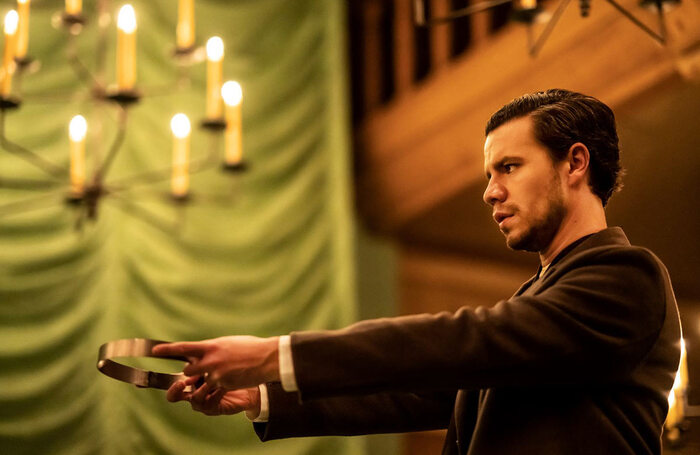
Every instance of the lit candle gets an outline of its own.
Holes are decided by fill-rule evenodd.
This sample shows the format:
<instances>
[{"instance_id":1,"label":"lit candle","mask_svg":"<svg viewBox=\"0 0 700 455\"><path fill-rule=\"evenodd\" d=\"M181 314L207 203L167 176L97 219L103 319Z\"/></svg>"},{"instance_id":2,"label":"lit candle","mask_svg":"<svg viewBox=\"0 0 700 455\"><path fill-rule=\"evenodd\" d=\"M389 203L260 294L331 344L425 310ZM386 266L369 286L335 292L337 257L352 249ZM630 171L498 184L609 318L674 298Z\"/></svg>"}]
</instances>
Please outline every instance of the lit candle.
<instances>
[{"instance_id":1,"label":"lit candle","mask_svg":"<svg viewBox=\"0 0 700 455\"><path fill-rule=\"evenodd\" d=\"M685 396L688 378L687 361L687 355L684 338L681 338L680 342L681 346L680 361L673 385L668 398L669 408L665 425L667 429L671 430L683 421L686 412L685 407L686 403Z\"/></svg>"},{"instance_id":2,"label":"lit candle","mask_svg":"<svg viewBox=\"0 0 700 455\"><path fill-rule=\"evenodd\" d=\"M681 392L684 394L688 386L688 376L687 353L684 339L681 337L681 353L678 374L679 372L680 386Z\"/></svg>"},{"instance_id":3,"label":"lit candle","mask_svg":"<svg viewBox=\"0 0 700 455\"><path fill-rule=\"evenodd\" d=\"M10 10L6 15L4 21L4 25L5 43L2 69L0 71L2 82L0 86L0 94L4 97L8 97L11 91L12 83L12 77L15 67L15 61L16 39L18 24L18 15L16 11Z\"/></svg>"},{"instance_id":4,"label":"lit candle","mask_svg":"<svg viewBox=\"0 0 700 455\"><path fill-rule=\"evenodd\" d=\"M668 429L671 429L676 426L679 422L678 404L676 394L676 389L672 389L669 394L668 399L668 403L669 407L665 423L665 427Z\"/></svg>"},{"instance_id":5,"label":"lit candle","mask_svg":"<svg viewBox=\"0 0 700 455\"><path fill-rule=\"evenodd\" d=\"M76 115L71 121L69 125L70 151L70 179L71 193L75 196L82 196L84 191L85 179L85 140L87 129L87 123L84 117L80 115Z\"/></svg>"},{"instance_id":6,"label":"lit candle","mask_svg":"<svg viewBox=\"0 0 700 455\"><path fill-rule=\"evenodd\" d=\"M81 14L82 10L82 0L65 0L65 14L70 15L76 16Z\"/></svg>"},{"instance_id":7,"label":"lit candle","mask_svg":"<svg viewBox=\"0 0 700 455\"><path fill-rule=\"evenodd\" d=\"M118 29L117 52L117 86L120 91L125 91L132 90L135 84L136 72L136 37L135 32L137 27L134 9L129 4L123 6L119 11L117 25Z\"/></svg>"},{"instance_id":8,"label":"lit candle","mask_svg":"<svg viewBox=\"0 0 700 455\"><path fill-rule=\"evenodd\" d=\"M523 10L532 10L536 9L537 5L537 0L520 0L520 8Z\"/></svg>"},{"instance_id":9,"label":"lit candle","mask_svg":"<svg viewBox=\"0 0 700 455\"><path fill-rule=\"evenodd\" d=\"M172 195L177 198L183 198L188 194L189 180L188 168L189 166L189 145L191 128L189 119L184 113L178 113L171 119L171 128L173 135L173 154L172 167L171 190Z\"/></svg>"},{"instance_id":10,"label":"lit candle","mask_svg":"<svg viewBox=\"0 0 700 455\"><path fill-rule=\"evenodd\" d=\"M194 0L179 0L178 19L176 33L178 49L190 49L194 44L195 23L194 22Z\"/></svg>"},{"instance_id":11,"label":"lit candle","mask_svg":"<svg viewBox=\"0 0 700 455\"><path fill-rule=\"evenodd\" d=\"M17 59L24 59L27 55L29 35L29 14L30 0L18 0L17 10L19 15L18 34L16 55Z\"/></svg>"},{"instance_id":12,"label":"lit candle","mask_svg":"<svg viewBox=\"0 0 700 455\"><path fill-rule=\"evenodd\" d=\"M242 162L242 129L241 125L242 121L241 111L242 99L242 89L239 83L234 81L227 81L222 87L221 94L226 106L225 115L226 124L225 137L225 161L227 165L234 165Z\"/></svg>"},{"instance_id":13,"label":"lit candle","mask_svg":"<svg viewBox=\"0 0 700 455\"><path fill-rule=\"evenodd\" d=\"M206 112L206 118L212 120L217 120L222 118L223 104L221 94L221 90L223 75L223 67L224 45L222 39L218 37L213 37L208 40L206 45L207 59L207 89Z\"/></svg>"}]
</instances>

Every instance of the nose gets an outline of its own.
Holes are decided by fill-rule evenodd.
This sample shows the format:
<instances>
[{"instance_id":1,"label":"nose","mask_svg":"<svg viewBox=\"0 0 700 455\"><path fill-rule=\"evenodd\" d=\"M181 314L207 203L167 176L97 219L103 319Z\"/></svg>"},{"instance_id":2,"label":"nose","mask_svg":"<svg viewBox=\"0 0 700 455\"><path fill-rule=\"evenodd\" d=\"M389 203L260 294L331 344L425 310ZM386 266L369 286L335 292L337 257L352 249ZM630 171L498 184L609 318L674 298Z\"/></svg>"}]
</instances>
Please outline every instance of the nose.
<instances>
[{"instance_id":1,"label":"nose","mask_svg":"<svg viewBox=\"0 0 700 455\"><path fill-rule=\"evenodd\" d=\"M483 198L484 202L492 206L496 204L496 202L504 202L506 194L505 188L499 183L491 179L488 184L483 194Z\"/></svg>"}]
</instances>

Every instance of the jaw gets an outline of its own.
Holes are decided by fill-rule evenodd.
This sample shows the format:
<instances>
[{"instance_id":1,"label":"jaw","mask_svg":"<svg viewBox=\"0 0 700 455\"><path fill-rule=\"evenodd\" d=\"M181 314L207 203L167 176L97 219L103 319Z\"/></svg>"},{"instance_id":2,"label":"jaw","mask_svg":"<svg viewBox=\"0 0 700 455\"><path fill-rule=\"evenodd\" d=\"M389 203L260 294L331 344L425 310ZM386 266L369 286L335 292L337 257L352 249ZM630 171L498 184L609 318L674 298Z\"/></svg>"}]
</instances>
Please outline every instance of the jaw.
<instances>
[{"instance_id":1,"label":"jaw","mask_svg":"<svg viewBox=\"0 0 700 455\"><path fill-rule=\"evenodd\" d=\"M516 220L517 222L503 233L506 238L506 243L509 249L532 252L540 252L548 248L557 236L561 228L564 219L566 215L566 210L563 204L554 203L550 205L543 216L534 220L532 219L520 217Z\"/></svg>"}]
</instances>

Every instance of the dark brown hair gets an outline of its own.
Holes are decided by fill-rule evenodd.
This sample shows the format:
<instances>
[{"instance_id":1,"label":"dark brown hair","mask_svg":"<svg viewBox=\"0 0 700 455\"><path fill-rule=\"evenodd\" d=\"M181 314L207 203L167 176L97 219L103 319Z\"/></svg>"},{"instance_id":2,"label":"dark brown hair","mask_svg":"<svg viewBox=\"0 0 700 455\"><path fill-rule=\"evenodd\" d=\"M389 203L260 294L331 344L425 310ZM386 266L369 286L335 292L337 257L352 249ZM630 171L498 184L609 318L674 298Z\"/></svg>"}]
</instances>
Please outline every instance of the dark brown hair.
<instances>
[{"instance_id":1,"label":"dark brown hair","mask_svg":"<svg viewBox=\"0 0 700 455\"><path fill-rule=\"evenodd\" d=\"M491 116L486 126L486 135L508 121L529 115L533 120L535 138L548 149L550 156L555 163L560 162L566 158L570 146L577 142L585 144L590 154L590 164L589 185L605 206L612 193L623 187L621 183L622 171L614 114L608 106L593 97L561 89L551 89L546 91L523 95L508 103Z\"/></svg>"}]
</instances>

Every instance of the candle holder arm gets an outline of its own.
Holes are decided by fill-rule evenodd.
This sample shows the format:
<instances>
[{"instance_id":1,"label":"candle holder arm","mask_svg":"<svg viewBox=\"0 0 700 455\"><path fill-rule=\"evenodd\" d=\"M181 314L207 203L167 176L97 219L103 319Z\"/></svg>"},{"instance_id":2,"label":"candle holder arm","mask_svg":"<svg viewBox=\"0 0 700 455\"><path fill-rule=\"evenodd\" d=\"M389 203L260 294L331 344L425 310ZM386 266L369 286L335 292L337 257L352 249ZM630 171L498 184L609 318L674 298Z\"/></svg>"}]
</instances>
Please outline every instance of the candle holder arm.
<instances>
[{"instance_id":1,"label":"candle holder arm","mask_svg":"<svg viewBox=\"0 0 700 455\"><path fill-rule=\"evenodd\" d=\"M179 233L178 223L169 221L140 205L120 195L121 194L111 193L115 197L112 199L106 199L115 207L131 215L140 219L150 225L170 235L175 235Z\"/></svg>"},{"instance_id":2,"label":"candle holder arm","mask_svg":"<svg viewBox=\"0 0 700 455\"><path fill-rule=\"evenodd\" d=\"M78 78L80 80L93 90L97 88L104 91L101 84L79 57L77 47L75 36L71 34L72 35L68 35L68 42L66 50L66 59Z\"/></svg>"},{"instance_id":3,"label":"candle holder arm","mask_svg":"<svg viewBox=\"0 0 700 455\"><path fill-rule=\"evenodd\" d=\"M0 218L11 215L14 215L59 205L65 194L65 190L60 190L42 194L34 197L22 199L0 205Z\"/></svg>"},{"instance_id":4,"label":"candle holder arm","mask_svg":"<svg viewBox=\"0 0 700 455\"><path fill-rule=\"evenodd\" d=\"M26 148L7 139L5 132L5 112L0 109L0 147L8 152L13 154L25 160L46 173L51 177L58 180L64 180L68 172L66 168L63 168L45 159L39 155Z\"/></svg>"},{"instance_id":5,"label":"candle holder arm","mask_svg":"<svg viewBox=\"0 0 700 455\"><path fill-rule=\"evenodd\" d=\"M666 43L666 33L665 24L663 20L663 7L659 7L658 11L661 30L661 34L655 32L615 0L607 0L615 9L650 36L650 37L658 42L662 45Z\"/></svg>"},{"instance_id":6,"label":"candle holder arm","mask_svg":"<svg viewBox=\"0 0 700 455\"><path fill-rule=\"evenodd\" d=\"M128 116L127 111L124 107L119 107L118 129L114 140L111 145L107 155L104 161L95 173L94 180L94 185L100 185L107 174L111 166L125 139L127 119Z\"/></svg>"}]
</instances>

